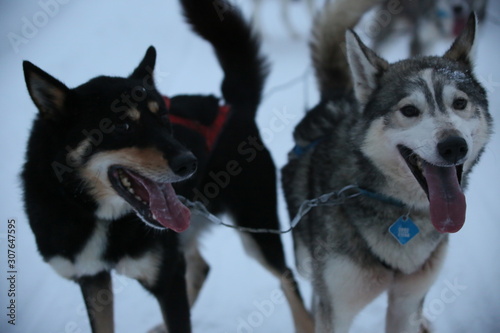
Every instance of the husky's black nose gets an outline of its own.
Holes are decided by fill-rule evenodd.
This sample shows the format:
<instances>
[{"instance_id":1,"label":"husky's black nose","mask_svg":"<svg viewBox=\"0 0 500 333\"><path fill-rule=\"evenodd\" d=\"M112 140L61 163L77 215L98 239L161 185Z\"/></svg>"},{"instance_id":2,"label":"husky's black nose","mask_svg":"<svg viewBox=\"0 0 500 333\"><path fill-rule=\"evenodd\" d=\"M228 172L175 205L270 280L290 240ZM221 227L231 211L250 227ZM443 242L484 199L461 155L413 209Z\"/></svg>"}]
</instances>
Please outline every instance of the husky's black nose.
<instances>
[{"instance_id":1,"label":"husky's black nose","mask_svg":"<svg viewBox=\"0 0 500 333\"><path fill-rule=\"evenodd\" d=\"M175 174L182 177L187 176L195 172L197 168L197 160L195 156L191 153L185 153L170 159L169 162L170 167Z\"/></svg>"},{"instance_id":2,"label":"husky's black nose","mask_svg":"<svg viewBox=\"0 0 500 333\"><path fill-rule=\"evenodd\" d=\"M451 163L455 164L460 160L465 157L468 151L468 147L466 141L462 137L456 136L449 136L438 144L438 151L442 158Z\"/></svg>"}]
</instances>

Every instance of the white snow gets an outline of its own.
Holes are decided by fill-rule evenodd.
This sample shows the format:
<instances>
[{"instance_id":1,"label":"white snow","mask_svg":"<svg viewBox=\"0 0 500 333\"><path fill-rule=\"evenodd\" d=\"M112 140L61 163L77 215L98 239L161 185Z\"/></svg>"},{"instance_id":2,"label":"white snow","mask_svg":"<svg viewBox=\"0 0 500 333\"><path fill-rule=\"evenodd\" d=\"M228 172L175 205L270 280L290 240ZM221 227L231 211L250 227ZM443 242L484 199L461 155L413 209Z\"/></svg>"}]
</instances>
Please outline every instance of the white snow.
<instances>
[{"instance_id":1,"label":"white snow","mask_svg":"<svg viewBox=\"0 0 500 333\"><path fill-rule=\"evenodd\" d=\"M0 125L1 172L0 225L0 331L16 333L45 332L50 333L91 332L78 285L60 277L41 259L23 210L19 177L27 138L36 110L25 88L21 60L29 60L72 87L76 86L97 75L128 75L138 63L149 45L154 45L158 52L156 76L160 91L168 95L183 93L212 93L220 96L219 87L222 73L208 44L193 34L183 21L177 2L172 0L124 1L99 1L42 0L38 1L1 1L0 6L0 102L2 119ZM471 332L500 332L500 265L497 257L500 253L500 225L499 190L500 138L494 135L480 163L474 170L467 193L468 215L464 228L458 233L451 236L451 244L445 266L427 298L424 310L438 332L448 333ZM192 312L193 331L207 333L293 332L293 326L288 307L280 296L278 281L245 253L238 235L232 230L217 227L203 239L203 253L212 269L198 301ZM272 71L265 89L267 93L258 114L258 121L278 167L285 165L287 151L292 147L291 134L294 126L301 118L306 106L312 106L318 99L309 64L307 39L310 20L305 5L293 2L291 12L294 23L302 35L300 39L291 39L284 28L279 11L279 0L265 2L263 8L264 52L270 59ZM162 321L156 301L134 281L120 275L114 275L116 332L145 332ZM495 21L500 13L500 2L490 1L490 18L483 27L480 35L477 62L477 75L485 83L490 99L490 111L495 118L500 117L497 107L500 103L499 26ZM6 234L8 219L16 219L16 326L8 324L8 279ZM381 296L358 316L351 332L383 332L386 302L385 296ZM393 62L403 55L407 45L399 42L385 54ZM284 235L288 265L293 266L291 235ZM281 192L279 214L284 227L289 223ZM8 37L11 32L27 38L15 48ZM305 299L309 304L311 287L301 279L301 286ZM249 16L252 10L251 1L236 1ZM300 76L295 82L280 89L273 89ZM277 126L276 117L283 114L282 123ZM28 29L26 21L40 25ZM499 129L498 118L494 128Z\"/></svg>"}]
</instances>

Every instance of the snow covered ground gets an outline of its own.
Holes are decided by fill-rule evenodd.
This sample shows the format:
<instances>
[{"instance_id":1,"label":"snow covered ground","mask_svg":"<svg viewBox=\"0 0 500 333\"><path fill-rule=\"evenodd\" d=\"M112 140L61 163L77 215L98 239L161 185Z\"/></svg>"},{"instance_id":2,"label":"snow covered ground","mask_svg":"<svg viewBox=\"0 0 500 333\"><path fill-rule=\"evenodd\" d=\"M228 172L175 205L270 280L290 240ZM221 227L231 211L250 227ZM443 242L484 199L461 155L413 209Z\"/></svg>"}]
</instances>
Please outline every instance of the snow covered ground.
<instances>
[{"instance_id":1,"label":"snow covered ground","mask_svg":"<svg viewBox=\"0 0 500 333\"><path fill-rule=\"evenodd\" d=\"M77 285L58 276L39 256L22 207L19 174L24 155L26 140L36 111L25 88L21 63L26 58L72 87L100 74L127 75L135 67L149 45L155 45L158 51L157 82L160 90L167 95L182 93L213 93L218 95L221 72L208 45L192 34L182 19L177 2L172 0L82 1L60 0L0 1L0 116L0 148L2 153L0 180L0 332L18 333L63 333L90 332L82 298ZM451 237L451 244L445 266L427 298L424 309L439 333L492 333L500 331L500 265L497 257L500 253L500 219L499 136L495 135L472 176L468 193L468 218L463 230ZM245 254L235 231L217 227L203 241L203 252L212 267L208 280L192 313L194 332L212 333L293 332L288 306L277 296L278 281ZM307 43L309 20L305 4L294 4L290 15L303 37L294 40L289 37L280 19L278 0L266 2L263 10L264 50L272 65L272 71L266 86L266 95L258 115L258 120L278 166L284 166L287 151L291 148L291 132L304 113L304 107L313 105L317 100L314 81L310 73ZM162 320L155 301L135 281L114 275L116 332L145 332ZM500 2L491 1L490 16L480 35L477 66L478 76L484 81L490 97L491 112L498 121L500 98L500 51L498 18L500 14ZM6 238L8 221L14 219L16 228L16 326L8 324L9 289ZM386 297L382 295L356 318L352 332L383 332ZM393 61L404 55L405 44L398 44L385 54ZM290 235L284 235L288 261L293 266ZM275 117L285 112L288 116L279 128L272 126ZM283 201L280 197L280 217L286 227L288 220ZM306 281L301 281L302 292L309 302L311 290ZM252 8L250 1L237 0L248 15ZM12 32L19 36L17 42L8 41L13 38Z\"/></svg>"}]
</instances>

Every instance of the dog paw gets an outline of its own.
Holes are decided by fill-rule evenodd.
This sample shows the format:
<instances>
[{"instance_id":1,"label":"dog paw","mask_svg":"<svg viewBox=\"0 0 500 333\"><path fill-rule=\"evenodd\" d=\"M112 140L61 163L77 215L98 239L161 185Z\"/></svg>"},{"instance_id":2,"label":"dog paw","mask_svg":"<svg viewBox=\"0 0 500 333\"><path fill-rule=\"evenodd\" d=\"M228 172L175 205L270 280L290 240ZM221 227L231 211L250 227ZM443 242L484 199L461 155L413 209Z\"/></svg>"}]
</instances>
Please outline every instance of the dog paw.
<instances>
[{"instance_id":1,"label":"dog paw","mask_svg":"<svg viewBox=\"0 0 500 333\"><path fill-rule=\"evenodd\" d=\"M147 333L168 333L168 331L164 324L159 324L148 331Z\"/></svg>"}]
</instances>

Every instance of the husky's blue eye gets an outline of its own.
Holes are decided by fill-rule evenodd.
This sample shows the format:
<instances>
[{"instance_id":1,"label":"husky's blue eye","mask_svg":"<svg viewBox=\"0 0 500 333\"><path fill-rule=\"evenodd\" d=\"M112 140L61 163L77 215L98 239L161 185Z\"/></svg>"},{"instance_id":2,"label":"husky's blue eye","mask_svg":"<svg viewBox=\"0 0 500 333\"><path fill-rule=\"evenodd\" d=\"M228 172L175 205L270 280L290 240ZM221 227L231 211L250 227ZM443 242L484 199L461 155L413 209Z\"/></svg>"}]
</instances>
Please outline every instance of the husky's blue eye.
<instances>
[{"instance_id":1,"label":"husky's blue eye","mask_svg":"<svg viewBox=\"0 0 500 333\"><path fill-rule=\"evenodd\" d=\"M452 105L454 109L459 110L463 110L467 107L468 101L464 98L458 98L453 101L453 105Z\"/></svg>"},{"instance_id":2,"label":"husky's blue eye","mask_svg":"<svg viewBox=\"0 0 500 333\"><path fill-rule=\"evenodd\" d=\"M401 108L400 111L405 117L417 117L421 114L420 113L419 109L412 105L408 105Z\"/></svg>"}]
</instances>

